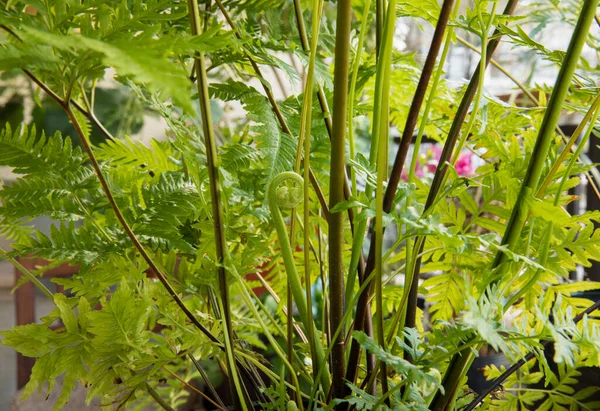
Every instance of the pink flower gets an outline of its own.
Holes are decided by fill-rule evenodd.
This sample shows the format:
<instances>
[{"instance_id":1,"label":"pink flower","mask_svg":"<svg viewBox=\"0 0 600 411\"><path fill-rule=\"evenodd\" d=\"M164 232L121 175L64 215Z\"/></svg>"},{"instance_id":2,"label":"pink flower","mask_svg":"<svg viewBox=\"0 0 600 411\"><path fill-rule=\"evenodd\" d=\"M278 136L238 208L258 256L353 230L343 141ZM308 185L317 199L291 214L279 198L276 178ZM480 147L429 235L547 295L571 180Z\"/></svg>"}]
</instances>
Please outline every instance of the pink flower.
<instances>
[{"instance_id":1,"label":"pink flower","mask_svg":"<svg viewBox=\"0 0 600 411\"><path fill-rule=\"evenodd\" d=\"M421 178L427 174L432 174L436 171L442 152L442 147L439 145L431 145L425 153L419 155L415 170L415 178ZM471 176L474 172L474 167L472 163L473 154L467 151L460 154L455 166L458 175L463 176ZM408 181L408 171L404 167L401 177L404 181Z\"/></svg>"},{"instance_id":2,"label":"pink flower","mask_svg":"<svg viewBox=\"0 0 600 411\"><path fill-rule=\"evenodd\" d=\"M474 172L474 168L472 162L472 158L473 154L470 152L461 153L455 165L455 168L459 176L471 176Z\"/></svg>"}]
</instances>

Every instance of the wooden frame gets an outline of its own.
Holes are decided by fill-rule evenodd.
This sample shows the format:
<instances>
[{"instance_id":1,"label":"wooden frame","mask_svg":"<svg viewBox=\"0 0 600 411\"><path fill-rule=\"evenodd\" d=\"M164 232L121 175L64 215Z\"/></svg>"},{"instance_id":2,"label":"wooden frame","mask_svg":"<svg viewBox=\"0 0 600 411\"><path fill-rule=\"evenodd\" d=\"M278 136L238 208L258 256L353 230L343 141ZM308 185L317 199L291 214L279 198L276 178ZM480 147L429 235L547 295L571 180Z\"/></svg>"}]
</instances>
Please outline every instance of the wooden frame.
<instances>
[{"instance_id":1,"label":"wooden frame","mask_svg":"<svg viewBox=\"0 0 600 411\"><path fill-rule=\"evenodd\" d=\"M17 289L15 293L16 325L24 325L36 322L35 310L36 306L35 297L35 288L32 282L26 282ZM20 389L26 385L29 380L35 360L17 353L17 389ZM76 274L79 270L79 266L71 266L64 264L44 272L43 278L66 277ZM48 261L40 258L25 258L17 260L26 268L31 271L48 264ZM14 271L15 279L15 283L18 283L22 275L15 267ZM63 291L61 286L57 285L55 291L60 292Z\"/></svg>"}]
</instances>

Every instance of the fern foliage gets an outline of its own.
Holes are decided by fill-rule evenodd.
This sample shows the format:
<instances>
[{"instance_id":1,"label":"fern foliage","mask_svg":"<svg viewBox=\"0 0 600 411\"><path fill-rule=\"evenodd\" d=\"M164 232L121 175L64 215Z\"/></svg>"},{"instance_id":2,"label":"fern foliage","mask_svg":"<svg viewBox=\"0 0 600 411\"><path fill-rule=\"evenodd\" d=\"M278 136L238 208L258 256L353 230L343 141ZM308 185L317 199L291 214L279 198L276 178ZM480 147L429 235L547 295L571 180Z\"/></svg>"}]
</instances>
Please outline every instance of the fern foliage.
<instances>
[{"instance_id":1,"label":"fern foliage","mask_svg":"<svg viewBox=\"0 0 600 411\"><path fill-rule=\"evenodd\" d=\"M7 124L0 133L0 166L12 167L15 173L22 174L40 174L53 173L58 174L78 171L79 167L87 161L78 146L74 148L69 138L64 139L58 134L48 138L44 133L38 134L34 126L30 128L25 127L20 130L12 130Z\"/></svg>"},{"instance_id":2,"label":"fern foliage","mask_svg":"<svg viewBox=\"0 0 600 411\"><path fill-rule=\"evenodd\" d=\"M22 123L0 126L0 164L15 175L0 186L0 234L8 239L11 251L0 249L0 259L12 261L36 257L47 264L25 272L18 286L29 280L50 294L36 278L51 268L69 265L77 274L52 280L67 291L53 296L54 309L37 324L20 325L2 333L2 343L37 361L24 395L62 388L54 408L61 409L78 383L86 387L88 401L108 409L192 408L199 379L208 374L204 387L227 381L241 397L258 398L263 409L329 409L349 406L363 410L460 410L474 399L464 375L472 357L495 350L513 364L532 352L536 357L484 402L482 409L600 410L595 386L579 390L586 367L600 366L600 323L596 313L583 314L592 302L585 297L600 287L593 281L574 282L569 278L600 260L599 211L574 214L569 211L585 172L594 178L598 171L579 149L581 136L567 149L561 134L547 127L546 113L554 112L553 86L538 84L534 75L540 65L577 68L561 109L593 118L579 130L597 146L597 113L592 112L599 90L597 61L584 58L569 62L569 54L549 45L542 34L559 22L573 32L584 1L521 1L513 16L501 14L499 1L475 0L451 12L440 50L426 90L418 86L428 60L411 42L441 22L440 13L450 2L436 0L384 2L351 1L347 67L339 67L341 26L335 19L349 2L262 0L185 1L10 0L0 10L0 101L14 96L7 85L15 79L29 86L25 106L37 114L52 106L78 125L69 139L67 130L46 132L53 126L24 115ZM491 95L504 60L495 55L497 69L481 77L472 101L460 102L474 89L463 84L460 68L448 67L448 55L458 56L464 32L474 44L467 53L483 52L481 45L500 39L527 72L511 74L510 98ZM279 173L293 171L311 173L306 190L298 189L304 203L276 219L268 200L270 184ZM116 93L115 86L128 91L127 107L112 106L119 124L140 124L152 118L154 138L141 140L105 123L100 93ZM355 378L331 396L326 383L335 364L326 355L341 348L331 343L336 330L347 343L342 358L366 351L342 366ZM421 152L408 151L401 171L392 160L411 121L416 124L413 134L423 137ZM328 208L339 187L330 187L332 162L345 157L348 198ZM358 297L367 275L350 261L361 253L368 268L380 257L369 298ZM344 277L344 289L336 291L328 269L334 259L346 273L360 272L359 280ZM298 296L305 296L313 318L297 323ZM342 215L341 246L333 247L332 215ZM596 27L586 38L587 50L600 51ZM542 183L524 190L534 163ZM331 152L340 131L345 131L347 148ZM352 101L346 124L338 124L340 109ZM550 144L545 159L537 154L541 138ZM378 188L392 187L383 210ZM424 102L414 115L410 111L417 91ZM505 369L487 367L487 378L498 378ZM341 324L334 306L334 296L343 301ZM372 313L363 324L351 318L358 312ZM352 95L338 90L356 77ZM48 230L35 230L39 217L49 220ZM447 136L459 126L456 147ZM271 187L279 194L290 194L287 186ZM388 372L371 371L372 359ZM300 276L302 290L288 286ZM369 248L381 234L383 247ZM385 233L371 222L380 216ZM381 119L381 135L371 135ZM306 88L309 72L315 84ZM414 289L406 289L413 273Z\"/></svg>"}]
</instances>

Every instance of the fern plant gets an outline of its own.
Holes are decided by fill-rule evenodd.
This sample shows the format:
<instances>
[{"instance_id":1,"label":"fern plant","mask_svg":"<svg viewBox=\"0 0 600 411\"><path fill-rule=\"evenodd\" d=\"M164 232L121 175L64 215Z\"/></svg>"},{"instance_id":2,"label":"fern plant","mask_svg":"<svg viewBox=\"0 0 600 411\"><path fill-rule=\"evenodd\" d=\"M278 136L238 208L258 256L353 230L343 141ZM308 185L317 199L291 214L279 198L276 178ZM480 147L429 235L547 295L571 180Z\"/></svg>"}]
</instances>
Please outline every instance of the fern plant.
<instances>
[{"instance_id":1,"label":"fern plant","mask_svg":"<svg viewBox=\"0 0 600 411\"><path fill-rule=\"evenodd\" d=\"M598 282L571 282L569 273L600 258L599 212L571 215L566 210L583 175L598 195L599 174L582 149L595 141L600 105L597 62L584 59L581 51L600 49L595 23L598 0L535 2L475 0L465 4L455 0L299 1L183 1L11 0L0 11L0 75L25 76L36 90L37 103L56 104L68 117L77 135L45 134L25 122L17 128L3 125L0 134L0 166L10 167L18 177L0 189L0 234L11 240L11 250L0 250L0 258L10 261L54 303L55 308L39 322L2 331L2 343L37 361L23 395L62 388L54 409L62 409L79 383L87 388L87 401L107 409L182 409L191 396L199 395L212 409L343 410L600 409L596 386L574 392L583 368L600 366L600 325L593 312L600 306L577 293L600 289ZM144 144L127 135L112 135L95 114L95 94L101 82L120 82L141 105L161 118L166 138ZM558 73L552 86L523 83L493 57L500 45L547 63ZM466 373L484 345L504 355L512 366L486 368L491 387L480 393L470 392ZM39 278L44 269L29 272L18 261L33 256L79 268L75 276L53 280L68 292L52 293ZM426 58L398 49L394 36L399 22L434 28ZM453 86L446 76L448 54L461 43L480 59L466 86ZM513 83L521 104L488 93L486 71L491 63ZM554 50L539 37L555 21L565 21L566 50ZM558 118L568 111L582 118L573 136L564 136ZM236 105L244 114L234 119L212 115L216 105ZM420 151L425 136L443 147L421 160ZM47 234L35 230L33 219L46 216L55 221ZM230 394L217 393L214 377L221 376ZM479 165L466 172L462 158L478 158ZM89 140L93 131L105 137L100 144ZM393 143L393 129L401 132L398 148ZM277 99L271 73L284 97Z\"/></svg>"}]
</instances>

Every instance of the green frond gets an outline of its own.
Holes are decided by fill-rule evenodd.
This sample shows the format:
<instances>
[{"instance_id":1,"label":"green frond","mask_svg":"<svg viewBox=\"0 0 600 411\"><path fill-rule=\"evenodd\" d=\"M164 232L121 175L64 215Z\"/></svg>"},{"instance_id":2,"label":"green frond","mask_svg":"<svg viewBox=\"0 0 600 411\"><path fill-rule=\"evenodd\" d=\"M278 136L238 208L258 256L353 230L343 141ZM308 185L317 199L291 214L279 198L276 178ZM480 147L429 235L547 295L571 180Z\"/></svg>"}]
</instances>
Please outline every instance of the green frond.
<instances>
[{"instance_id":1,"label":"green frond","mask_svg":"<svg viewBox=\"0 0 600 411\"><path fill-rule=\"evenodd\" d=\"M249 168L252 165L260 164L263 161L260 153L254 145L238 143L236 144L226 144L221 147L219 153L222 164L225 169L231 172L235 172L240 170Z\"/></svg>"},{"instance_id":2,"label":"green frond","mask_svg":"<svg viewBox=\"0 0 600 411\"><path fill-rule=\"evenodd\" d=\"M130 137L126 137L122 140L108 140L100 145L95 151L96 156L99 160L103 160L113 166L122 166L137 167L150 170L157 176L164 172L175 171L181 169L181 164L177 158L178 154L174 151L172 146L167 142L163 142L152 139L149 147L142 142L138 141L133 141Z\"/></svg>"},{"instance_id":3,"label":"green frond","mask_svg":"<svg viewBox=\"0 0 600 411\"><path fill-rule=\"evenodd\" d=\"M0 191L0 215L8 219L28 221L36 217L45 216L61 221L75 221L83 218L89 213L106 204L106 200L98 192L99 184L91 167L85 166L74 172L66 172L64 176L57 176L37 174L29 174L3 187Z\"/></svg>"},{"instance_id":4,"label":"green frond","mask_svg":"<svg viewBox=\"0 0 600 411\"><path fill-rule=\"evenodd\" d=\"M255 89L241 82L230 81L226 83L211 85L210 91L213 97L226 101L239 101L247 112L248 118L251 122L251 130L257 142L257 148L263 157L265 173L265 182L269 182L274 176L282 172L291 170L295 159L297 143L297 138L282 132L270 106L266 98Z\"/></svg>"},{"instance_id":5,"label":"green frond","mask_svg":"<svg viewBox=\"0 0 600 411\"><path fill-rule=\"evenodd\" d=\"M113 67L119 75L146 85L153 91L162 91L164 99L171 99L190 114L195 112L191 99L191 84L186 74L181 67L165 57L162 50L154 49L148 39L135 37L126 44L111 43L81 35L60 35L44 31L31 27L23 27L20 33L28 43L50 46L57 50L67 54L87 54L95 62L94 73L96 78L101 78L105 73L97 66Z\"/></svg>"},{"instance_id":6,"label":"green frond","mask_svg":"<svg viewBox=\"0 0 600 411\"><path fill-rule=\"evenodd\" d=\"M154 249L170 250L175 249L188 253L193 253L200 234L193 228L193 224L200 218L201 213L207 205L202 203L201 196L193 183L185 179L180 173L163 173L156 184L147 184L138 191L132 193L129 213L133 222L132 228L142 241L147 243Z\"/></svg>"},{"instance_id":7,"label":"green frond","mask_svg":"<svg viewBox=\"0 0 600 411\"><path fill-rule=\"evenodd\" d=\"M427 301L432 304L429 310L433 321L440 320L449 321L458 313L464 309L465 303L464 297L466 293L465 283L462 277L458 274L454 272L450 272L435 276L425 280L423 286L428 292Z\"/></svg>"},{"instance_id":8,"label":"green frond","mask_svg":"<svg viewBox=\"0 0 600 411\"><path fill-rule=\"evenodd\" d=\"M35 127L28 128L24 127L20 130L12 131L8 123L0 133L0 166L13 167L16 174L51 173L59 174L76 171L87 159L79 147L73 147L69 137L63 138L58 131L51 137L47 137L43 131L38 137Z\"/></svg>"},{"instance_id":9,"label":"green frond","mask_svg":"<svg viewBox=\"0 0 600 411\"><path fill-rule=\"evenodd\" d=\"M2 236L9 240L12 240L20 243L28 241L30 236L34 233L34 229L32 225L26 225L22 224L22 222L4 218L2 217L0 220L0 236Z\"/></svg>"},{"instance_id":10,"label":"green frond","mask_svg":"<svg viewBox=\"0 0 600 411\"><path fill-rule=\"evenodd\" d=\"M102 261L111 253L117 253L125 251L124 245L114 241L108 242L106 238L102 237L96 227L86 221L83 225L77 227L72 221L67 224L62 223L58 226L50 225L50 237L40 231L36 231L36 238L31 237L27 244L14 244L14 254L21 256L32 255L50 260L66 262L73 265L78 264L91 265Z\"/></svg>"},{"instance_id":11,"label":"green frond","mask_svg":"<svg viewBox=\"0 0 600 411\"><path fill-rule=\"evenodd\" d=\"M558 245L551 246L551 250L557 254L549 260L553 266L561 266L569 270L574 270L578 264L588 267L591 265L591 261L598 261L600 258L600 229L595 229L593 222L589 222L582 228L578 225L566 229Z\"/></svg>"}]
</instances>

